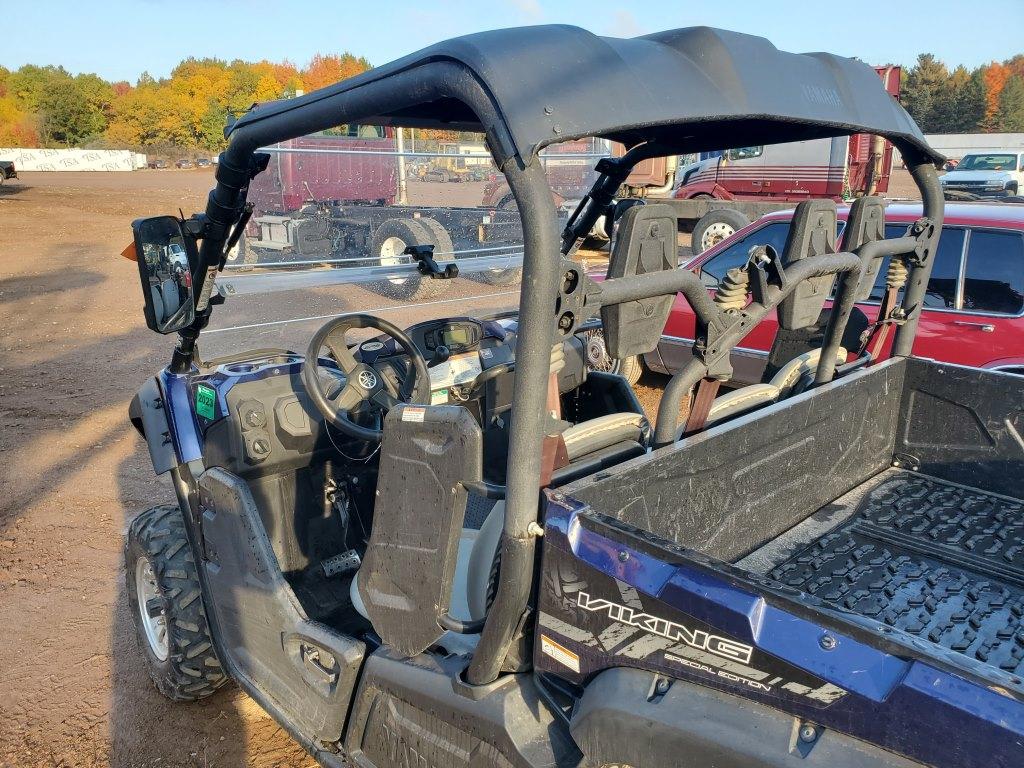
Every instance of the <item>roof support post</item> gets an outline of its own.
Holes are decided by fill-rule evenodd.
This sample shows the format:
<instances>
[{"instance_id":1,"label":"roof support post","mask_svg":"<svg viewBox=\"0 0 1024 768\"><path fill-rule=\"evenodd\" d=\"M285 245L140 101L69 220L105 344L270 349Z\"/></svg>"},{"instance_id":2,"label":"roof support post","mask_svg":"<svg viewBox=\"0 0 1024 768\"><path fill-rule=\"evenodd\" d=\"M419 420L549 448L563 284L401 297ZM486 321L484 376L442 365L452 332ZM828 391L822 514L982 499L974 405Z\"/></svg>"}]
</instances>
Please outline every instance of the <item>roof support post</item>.
<instances>
[{"instance_id":1,"label":"roof support post","mask_svg":"<svg viewBox=\"0 0 1024 768\"><path fill-rule=\"evenodd\" d=\"M511 425L506 483L507 490L500 572L495 600L489 610L480 640L466 674L467 682L474 685L484 685L496 679L525 612L533 584L535 538L529 527L537 522L547 382L551 363L551 349L555 336L555 302L560 272L560 255L556 213L549 186L538 158L534 156L525 168L518 167L516 158L508 159L503 169L518 206L523 227L525 252L521 291L512 412L516 415Z\"/></svg>"},{"instance_id":2,"label":"roof support post","mask_svg":"<svg viewBox=\"0 0 1024 768\"><path fill-rule=\"evenodd\" d=\"M898 147L922 195L923 207L923 222L932 229L925 246L927 252L922 254L920 249L910 255L911 266L903 301L906 318L902 325L897 327L892 352L894 356L911 356L918 324L935 258L944 216L944 197L934 163L914 147L908 145Z\"/></svg>"}]
</instances>

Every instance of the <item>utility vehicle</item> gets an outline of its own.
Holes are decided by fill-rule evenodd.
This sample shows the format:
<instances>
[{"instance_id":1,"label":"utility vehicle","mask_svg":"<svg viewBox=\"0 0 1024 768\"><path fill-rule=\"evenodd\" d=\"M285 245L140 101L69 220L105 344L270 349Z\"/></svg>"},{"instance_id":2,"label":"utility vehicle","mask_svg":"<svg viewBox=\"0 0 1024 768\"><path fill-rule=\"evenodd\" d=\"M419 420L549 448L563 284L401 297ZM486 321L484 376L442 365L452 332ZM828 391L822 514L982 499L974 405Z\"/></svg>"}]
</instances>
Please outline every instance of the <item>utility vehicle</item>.
<instances>
[{"instance_id":1,"label":"utility vehicle","mask_svg":"<svg viewBox=\"0 0 1024 768\"><path fill-rule=\"evenodd\" d=\"M191 312L163 315L145 291L148 326L179 337L169 365L141 387L129 415L146 438L156 473L169 473L179 503L142 513L132 522L126 542L127 590L147 666L159 689L174 699L196 699L232 678L324 765L400 766L1020 766L1024 733L1024 386L1018 377L914 359L912 346L943 219L936 153L868 66L831 55L782 53L764 39L707 28L673 30L633 39L603 38L569 26L540 26L459 37L303 97L258 107L233 124L204 214L135 221L136 264L147 290L153 263L170 275L183 243L190 267ZM339 314L311 336L306 351L244 350L217 361L200 360L196 341L223 298L213 284L246 221L246 189L269 161L259 147L349 123L480 131L515 197L526 243L521 294L516 315L441 318L404 329L370 313ZM669 208L614 200L631 167L651 157L866 132L886 137L899 149L922 193L923 214L896 237L886 237L883 201L869 196L855 201L838 251L834 201L801 202L783 251L760 247L725 277L714 301L697 275L677 268L676 221ZM668 382L652 427L622 378L586 372L577 331L598 316L614 357L653 350L678 292L690 302L699 321L693 358ZM816 321L835 282L835 300L821 349L802 351L777 381L714 397L730 374L729 351L769 313L793 336ZM586 136L619 140L629 151L597 162L598 178L561 231L537 152L552 142ZM892 359L841 364L843 328L885 257L899 257L907 270L881 317L896 328ZM573 256L602 214L617 222L605 281L593 281ZM421 248L408 271L444 281L455 275ZM722 413L754 398L764 405L731 420Z\"/></svg>"}]
</instances>

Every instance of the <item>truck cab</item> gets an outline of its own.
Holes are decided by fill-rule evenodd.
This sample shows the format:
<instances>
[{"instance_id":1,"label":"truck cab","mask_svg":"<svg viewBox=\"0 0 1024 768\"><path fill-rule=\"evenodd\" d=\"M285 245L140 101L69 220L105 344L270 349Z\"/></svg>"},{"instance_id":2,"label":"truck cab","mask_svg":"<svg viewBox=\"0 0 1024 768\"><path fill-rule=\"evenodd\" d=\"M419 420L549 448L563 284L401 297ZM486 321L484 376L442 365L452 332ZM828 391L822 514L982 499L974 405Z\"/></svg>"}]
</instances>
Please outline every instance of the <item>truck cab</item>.
<instances>
[{"instance_id":1,"label":"truck cab","mask_svg":"<svg viewBox=\"0 0 1024 768\"><path fill-rule=\"evenodd\" d=\"M1018 195L1024 187L1024 152L1017 150L996 150L967 154L939 179L947 199L998 198Z\"/></svg>"}]
</instances>

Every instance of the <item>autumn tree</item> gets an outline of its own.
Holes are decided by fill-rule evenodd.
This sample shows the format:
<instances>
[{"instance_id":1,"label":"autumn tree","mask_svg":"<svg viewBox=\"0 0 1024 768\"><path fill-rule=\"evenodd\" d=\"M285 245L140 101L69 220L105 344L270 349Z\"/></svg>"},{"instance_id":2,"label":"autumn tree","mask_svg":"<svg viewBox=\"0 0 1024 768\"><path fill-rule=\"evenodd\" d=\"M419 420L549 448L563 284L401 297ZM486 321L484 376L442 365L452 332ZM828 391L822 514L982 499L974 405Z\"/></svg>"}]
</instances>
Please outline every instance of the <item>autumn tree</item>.
<instances>
[{"instance_id":1,"label":"autumn tree","mask_svg":"<svg viewBox=\"0 0 1024 768\"><path fill-rule=\"evenodd\" d=\"M364 58L345 53L339 56L315 54L310 63L301 73L301 78L307 91L319 89L356 75L370 68L369 62Z\"/></svg>"},{"instance_id":2,"label":"autumn tree","mask_svg":"<svg viewBox=\"0 0 1024 768\"><path fill-rule=\"evenodd\" d=\"M1000 95L1010 75L1010 69L1006 66L997 62L992 62L984 68L983 80L985 84L986 106L984 118L982 122L983 129L987 131L995 131L999 130Z\"/></svg>"}]
</instances>

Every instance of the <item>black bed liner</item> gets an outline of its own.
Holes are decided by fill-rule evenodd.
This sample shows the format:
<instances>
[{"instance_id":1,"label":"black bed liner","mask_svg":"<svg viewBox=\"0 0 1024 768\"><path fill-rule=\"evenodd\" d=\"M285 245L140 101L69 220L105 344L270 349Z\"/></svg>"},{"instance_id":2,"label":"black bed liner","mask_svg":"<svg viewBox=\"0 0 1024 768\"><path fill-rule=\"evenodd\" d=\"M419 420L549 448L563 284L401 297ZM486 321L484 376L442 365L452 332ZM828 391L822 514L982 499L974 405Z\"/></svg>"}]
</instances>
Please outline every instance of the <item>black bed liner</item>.
<instances>
[{"instance_id":1,"label":"black bed liner","mask_svg":"<svg viewBox=\"0 0 1024 768\"><path fill-rule=\"evenodd\" d=\"M889 471L870 479L846 498L861 496L847 507L843 499L822 509L807 526L832 524L831 530L794 551L794 539L773 548L772 543L743 559L745 564L768 563L767 576L837 606L881 622L1013 674L1024 674L1024 501L906 471Z\"/></svg>"}]
</instances>

